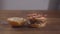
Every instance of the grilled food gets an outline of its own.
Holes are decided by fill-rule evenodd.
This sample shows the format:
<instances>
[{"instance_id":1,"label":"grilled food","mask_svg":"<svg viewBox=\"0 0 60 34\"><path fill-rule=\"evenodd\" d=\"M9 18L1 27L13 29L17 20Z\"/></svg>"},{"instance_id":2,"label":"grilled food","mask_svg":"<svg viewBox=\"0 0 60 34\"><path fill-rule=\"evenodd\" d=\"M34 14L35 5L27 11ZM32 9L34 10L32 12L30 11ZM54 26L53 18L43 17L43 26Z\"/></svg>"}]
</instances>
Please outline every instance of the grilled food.
<instances>
[{"instance_id":1,"label":"grilled food","mask_svg":"<svg viewBox=\"0 0 60 34\"><path fill-rule=\"evenodd\" d=\"M38 14L34 13L36 14L29 14L27 18L29 21L29 27L44 27L46 25L47 21L46 22L46 17L42 16L44 15Z\"/></svg>"},{"instance_id":2,"label":"grilled food","mask_svg":"<svg viewBox=\"0 0 60 34\"><path fill-rule=\"evenodd\" d=\"M27 19L16 17L12 17L7 19L10 25L15 26L23 26L25 24L26 20Z\"/></svg>"}]
</instances>

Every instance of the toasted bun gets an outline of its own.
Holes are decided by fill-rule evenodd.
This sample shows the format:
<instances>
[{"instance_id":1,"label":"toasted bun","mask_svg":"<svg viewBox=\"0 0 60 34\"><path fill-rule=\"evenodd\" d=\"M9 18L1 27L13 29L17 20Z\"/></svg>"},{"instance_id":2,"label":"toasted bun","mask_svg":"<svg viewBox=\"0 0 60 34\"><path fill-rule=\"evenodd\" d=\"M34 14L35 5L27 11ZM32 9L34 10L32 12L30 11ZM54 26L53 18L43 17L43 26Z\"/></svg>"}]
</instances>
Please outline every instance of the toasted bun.
<instances>
[{"instance_id":1,"label":"toasted bun","mask_svg":"<svg viewBox=\"0 0 60 34\"><path fill-rule=\"evenodd\" d=\"M10 24L14 25L13 24L13 23L16 24L18 24L23 25L21 24L25 23L26 19L17 17L14 17L6 19L10 22Z\"/></svg>"}]
</instances>

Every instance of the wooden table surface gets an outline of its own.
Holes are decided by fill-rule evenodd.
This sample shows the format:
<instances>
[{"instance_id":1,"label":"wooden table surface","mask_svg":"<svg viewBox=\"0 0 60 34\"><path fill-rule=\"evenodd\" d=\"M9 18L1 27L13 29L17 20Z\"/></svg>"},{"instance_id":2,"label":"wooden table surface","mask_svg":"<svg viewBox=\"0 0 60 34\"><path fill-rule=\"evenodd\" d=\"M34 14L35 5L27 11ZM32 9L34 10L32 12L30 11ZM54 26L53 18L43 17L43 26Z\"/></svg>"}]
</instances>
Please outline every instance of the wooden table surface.
<instances>
[{"instance_id":1,"label":"wooden table surface","mask_svg":"<svg viewBox=\"0 0 60 34\"><path fill-rule=\"evenodd\" d=\"M0 34L60 34L60 12L54 12L53 10L52 12L45 12L48 16L47 16L47 21L49 22L47 23L46 27L43 27L43 28L11 28L11 26L9 24L0 24ZM7 22L5 22L5 19L6 17L10 17L10 16L19 16L20 14L19 10L18 12L8 12L8 11L2 12L2 11L0 13L1 18L0 18L0 23L7 23ZM24 12L21 13L22 16L22 13L24 13ZM25 13L28 13L28 12L25 12ZM5 18L3 16L5 16ZM16 14L16 13L18 13ZM37 11L36 12L37 12ZM24 16L24 15L23 15ZM3 18L2 18L3 17Z\"/></svg>"}]
</instances>

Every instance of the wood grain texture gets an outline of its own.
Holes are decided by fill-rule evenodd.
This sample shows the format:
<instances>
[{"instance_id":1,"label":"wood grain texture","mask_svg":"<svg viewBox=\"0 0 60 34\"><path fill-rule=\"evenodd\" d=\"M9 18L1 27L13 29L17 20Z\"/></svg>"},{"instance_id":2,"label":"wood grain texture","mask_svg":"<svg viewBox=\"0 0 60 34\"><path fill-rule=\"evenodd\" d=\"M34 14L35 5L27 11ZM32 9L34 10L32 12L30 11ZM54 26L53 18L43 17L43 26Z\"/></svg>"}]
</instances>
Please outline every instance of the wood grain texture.
<instances>
[{"instance_id":1,"label":"wood grain texture","mask_svg":"<svg viewBox=\"0 0 60 34\"><path fill-rule=\"evenodd\" d=\"M9 17L16 16L21 17L25 17L27 15L25 14L36 12L37 13L41 13L49 15L47 17L48 21L47 19L48 22L46 26L47 27L42 28L38 29L40 28L17 28L15 29L10 27L12 26L8 25L0 25L0 30L1 28L0 32L1 30L0 34L60 34L60 11L48 11L42 10L44 11L38 10L4 10L0 11L0 20L4 20Z\"/></svg>"}]
</instances>

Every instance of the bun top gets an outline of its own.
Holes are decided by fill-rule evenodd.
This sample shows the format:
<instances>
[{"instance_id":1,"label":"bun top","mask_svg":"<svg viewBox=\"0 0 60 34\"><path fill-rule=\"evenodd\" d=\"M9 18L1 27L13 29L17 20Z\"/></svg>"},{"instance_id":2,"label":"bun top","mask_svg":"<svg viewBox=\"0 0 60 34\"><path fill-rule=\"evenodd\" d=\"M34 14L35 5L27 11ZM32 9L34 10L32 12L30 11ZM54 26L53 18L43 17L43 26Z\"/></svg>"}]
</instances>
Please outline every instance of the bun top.
<instances>
[{"instance_id":1,"label":"bun top","mask_svg":"<svg viewBox=\"0 0 60 34\"><path fill-rule=\"evenodd\" d=\"M11 17L13 18L9 18L6 20L13 22L21 23L26 21L26 19L17 17Z\"/></svg>"}]
</instances>

